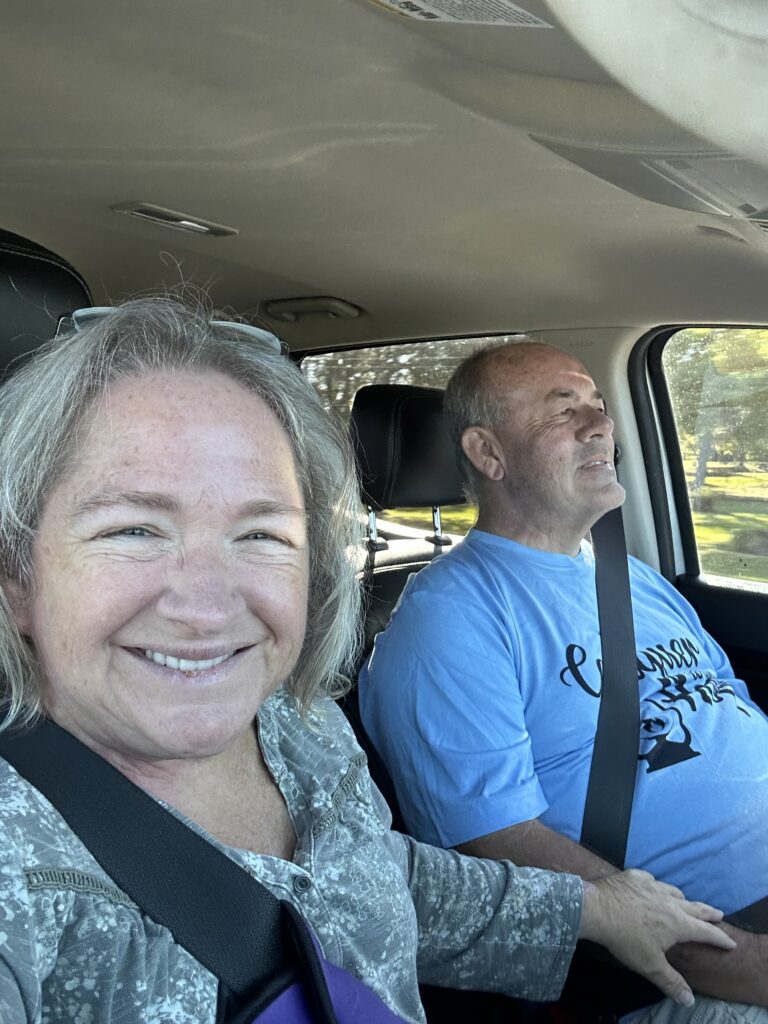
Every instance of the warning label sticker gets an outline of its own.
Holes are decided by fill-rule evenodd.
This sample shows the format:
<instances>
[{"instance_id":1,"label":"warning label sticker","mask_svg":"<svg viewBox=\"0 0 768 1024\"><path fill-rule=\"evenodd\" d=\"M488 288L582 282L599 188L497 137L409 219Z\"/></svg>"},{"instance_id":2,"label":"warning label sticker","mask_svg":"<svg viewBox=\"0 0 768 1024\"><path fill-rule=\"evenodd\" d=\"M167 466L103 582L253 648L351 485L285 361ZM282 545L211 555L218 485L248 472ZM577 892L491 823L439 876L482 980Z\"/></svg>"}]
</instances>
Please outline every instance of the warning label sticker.
<instances>
[{"instance_id":1,"label":"warning label sticker","mask_svg":"<svg viewBox=\"0 0 768 1024\"><path fill-rule=\"evenodd\" d=\"M374 0L381 5L402 15L426 22L459 23L464 24L543 28L552 28L550 24L520 7L509 0Z\"/></svg>"}]
</instances>

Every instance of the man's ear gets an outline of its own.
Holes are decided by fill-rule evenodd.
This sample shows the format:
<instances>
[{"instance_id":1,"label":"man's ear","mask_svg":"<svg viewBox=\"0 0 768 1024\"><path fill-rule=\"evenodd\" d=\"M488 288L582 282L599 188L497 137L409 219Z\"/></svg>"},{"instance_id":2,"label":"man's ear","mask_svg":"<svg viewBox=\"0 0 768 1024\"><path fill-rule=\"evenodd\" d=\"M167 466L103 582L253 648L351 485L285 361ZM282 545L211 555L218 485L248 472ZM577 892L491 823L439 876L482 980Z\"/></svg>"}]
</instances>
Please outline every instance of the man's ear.
<instances>
[{"instance_id":1,"label":"man's ear","mask_svg":"<svg viewBox=\"0 0 768 1024\"><path fill-rule=\"evenodd\" d=\"M23 583L10 579L0 572L0 589L2 593L3 603L7 605L21 635L27 635L31 627L31 616L29 596L29 589Z\"/></svg>"},{"instance_id":2,"label":"man's ear","mask_svg":"<svg viewBox=\"0 0 768 1024\"><path fill-rule=\"evenodd\" d=\"M477 472L489 480L496 481L503 479L505 472L505 466L502 447L493 431L483 427L469 427L462 433L461 443L464 453Z\"/></svg>"}]
</instances>

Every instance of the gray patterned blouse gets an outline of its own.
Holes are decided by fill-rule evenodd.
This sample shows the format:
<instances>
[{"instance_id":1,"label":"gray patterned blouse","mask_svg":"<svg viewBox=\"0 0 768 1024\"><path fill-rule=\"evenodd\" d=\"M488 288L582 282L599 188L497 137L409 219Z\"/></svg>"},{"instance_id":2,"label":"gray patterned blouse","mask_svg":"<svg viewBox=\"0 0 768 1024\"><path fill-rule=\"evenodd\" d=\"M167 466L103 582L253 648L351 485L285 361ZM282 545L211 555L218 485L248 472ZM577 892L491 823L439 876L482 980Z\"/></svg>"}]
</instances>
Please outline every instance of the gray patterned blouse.
<instances>
[{"instance_id":1,"label":"gray patterned blouse","mask_svg":"<svg viewBox=\"0 0 768 1024\"><path fill-rule=\"evenodd\" d=\"M288 696L279 690L259 710L259 735L265 760L287 803L298 839L293 862L228 847L223 849L279 897L291 901L311 923L327 958L358 976L409 1022L423 1022L416 980L441 985L499 991L531 999L555 999L563 983L580 925L582 888L578 878L465 857L423 845L389 830L390 813L368 774L365 758L339 709L329 701L321 704L308 729ZM0 759L0 1022L12 1024L70 1021L81 1024L214 1024L216 1013L217 980L118 889L51 805Z\"/></svg>"}]
</instances>

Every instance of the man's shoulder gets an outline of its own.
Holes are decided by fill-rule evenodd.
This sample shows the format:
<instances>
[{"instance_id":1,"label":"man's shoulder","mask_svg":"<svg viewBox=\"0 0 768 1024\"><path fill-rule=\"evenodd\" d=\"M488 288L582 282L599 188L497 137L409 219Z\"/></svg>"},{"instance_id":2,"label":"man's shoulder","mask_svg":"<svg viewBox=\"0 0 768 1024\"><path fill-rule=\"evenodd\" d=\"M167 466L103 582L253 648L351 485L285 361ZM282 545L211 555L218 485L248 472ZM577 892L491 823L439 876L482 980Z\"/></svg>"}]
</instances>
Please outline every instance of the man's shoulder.
<instances>
[{"instance_id":1,"label":"man's shoulder","mask_svg":"<svg viewBox=\"0 0 768 1024\"><path fill-rule=\"evenodd\" d=\"M473 529L463 539L431 561L422 569L409 577L408 586L411 591L443 589L451 584L471 585L476 582L480 585L491 577L498 580L501 568L513 575L517 569L524 572L527 554L534 555L533 551L509 542L504 538Z\"/></svg>"},{"instance_id":2,"label":"man's shoulder","mask_svg":"<svg viewBox=\"0 0 768 1024\"><path fill-rule=\"evenodd\" d=\"M630 555L628 559L631 584L633 591L649 593L666 598L673 598L676 604L683 600L680 594L666 578L658 571L640 559Z\"/></svg>"},{"instance_id":3,"label":"man's shoulder","mask_svg":"<svg viewBox=\"0 0 768 1024\"><path fill-rule=\"evenodd\" d=\"M444 625L455 615L463 616L485 605L489 599L489 582L494 576L489 556L470 534L453 547L441 554L421 569L411 574L401 592L393 610L388 629L396 622L401 628L406 622L439 621Z\"/></svg>"}]
</instances>

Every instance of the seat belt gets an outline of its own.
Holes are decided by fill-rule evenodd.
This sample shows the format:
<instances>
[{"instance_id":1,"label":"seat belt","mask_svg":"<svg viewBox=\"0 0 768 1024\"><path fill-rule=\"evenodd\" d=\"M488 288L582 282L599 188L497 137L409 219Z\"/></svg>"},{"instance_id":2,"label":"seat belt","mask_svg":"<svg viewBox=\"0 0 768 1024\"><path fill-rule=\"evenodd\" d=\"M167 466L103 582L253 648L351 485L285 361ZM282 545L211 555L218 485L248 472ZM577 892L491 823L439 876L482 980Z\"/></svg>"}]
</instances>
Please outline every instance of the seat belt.
<instances>
[{"instance_id":1,"label":"seat belt","mask_svg":"<svg viewBox=\"0 0 768 1024\"><path fill-rule=\"evenodd\" d=\"M639 697L636 653L626 544L620 507L607 512L592 528L598 613L602 655L600 703L580 840L581 844L623 870L639 759ZM656 986L626 969L594 943L579 942L561 999L579 1024L610 1024L630 1012L658 1001L664 995Z\"/></svg>"},{"instance_id":2,"label":"seat belt","mask_svg":"<svg viewBox=\"0 0 768 1024\"><path fill-rule=\"evenodd\" d=\"M600 705L580 842L619 868L623 869L639 759L639 693L626 542L620 507L603 516L591 529L595 551L596 585L602 652L602 683ZM768 895L725 917L728 922L740 928L760 933L768 933Z\"/></svg>"},{"instance_id":3,"label":"seat belt","mask_svg":"<svg viewBox=\"0 0 768 1024\"><path fill-rule=\"evenodd\" d=\"M49 800L115 883L151 918L168 928L176 941L226 986L238 1003L260 997L266 1005L297 978L297 956L281 902L247 872L74 737L49 720L41 719L31 730L0 733L0 755Z\"/></svg>"},{"instance_id":4,"label":"seat belt","mask_svg":"<svg viewBox=\"0 0 768 1024\"><path fill-rule=\"evenodd\" d=\"M602 653L602 682L598 718L581 833L581 844L622 870L624 864L638 765L640 716L637 665L627 553L621 508L617 507L604 515L591 529L594 546L597 600Z\"/></svg>"}]
</instances>

